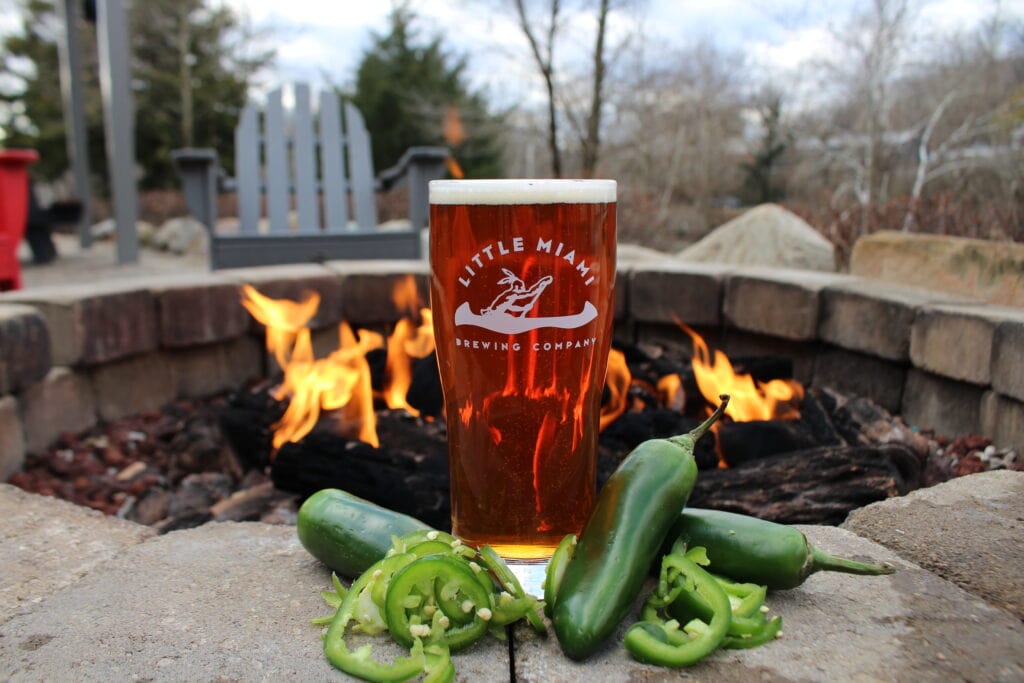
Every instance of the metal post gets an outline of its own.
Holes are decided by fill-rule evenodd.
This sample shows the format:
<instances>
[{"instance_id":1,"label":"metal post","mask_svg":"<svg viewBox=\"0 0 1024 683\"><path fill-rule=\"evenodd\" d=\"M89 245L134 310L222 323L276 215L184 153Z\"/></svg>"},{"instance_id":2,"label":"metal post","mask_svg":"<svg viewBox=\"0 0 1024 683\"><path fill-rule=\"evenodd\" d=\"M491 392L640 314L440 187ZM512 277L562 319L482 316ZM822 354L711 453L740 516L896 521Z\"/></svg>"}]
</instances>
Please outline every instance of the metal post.
<instances>
[{"instance_id":1,"label":"metal post","mask_svg":"<svg viewBox=\"0 0 1024 683\"><path fill-rule=\"evenodd\" d=\"M137 205L135 170L133 105L130 89L131 79L126 18L123 0L97 0L97 35L100 81L104 112L106 146L116 225L118 263L137 262L139 247L136 227Z\"/></svg>"},{"instance_id":2,"label":"metal post","mask_svg":"<svg viewBox=\"0 0 1024 683\"><path fill-rule=\"evenodd\" d=\"M81 61L81 43L79 38L80 4L79 0L63 0L57 3L57 8L64 25L64 31L58 43L61 88L66 136L67 153L72 169L75 193L81 206L78 230L81 247L86 248L92 245L91 222L91 190L87 132L85 121Z\"/></svg>"}]
</instances>

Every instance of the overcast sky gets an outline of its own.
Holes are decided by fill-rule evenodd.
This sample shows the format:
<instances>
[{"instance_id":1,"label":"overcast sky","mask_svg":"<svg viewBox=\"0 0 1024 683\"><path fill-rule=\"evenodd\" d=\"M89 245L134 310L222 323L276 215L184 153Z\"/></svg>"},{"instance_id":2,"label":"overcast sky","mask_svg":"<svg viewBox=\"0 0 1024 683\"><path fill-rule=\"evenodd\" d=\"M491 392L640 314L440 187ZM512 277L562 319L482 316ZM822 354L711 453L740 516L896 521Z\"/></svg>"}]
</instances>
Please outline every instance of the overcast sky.
<instances>
[{"instance_id":1,"label":"overcast sky","mask_svg":"<svg viewBox=\"0 0 1024 683\"><path fill-rule=\"evenodd\" d=\"M748 57L748 66L784 79L813 57L827 56L834 46L832 29L839 27L859 7L868 7L866 0L632 0L630 12L614 15L610 26L611 36L621 35L639 24L648 56L664 48L681 49L705 38L725 49L743 51ZM391 3L384 0L344 1L327 10L323 0L224 0L249 16L256 27L270 30L277 53L276 67L263 78L267 86L303 80L315 83L327 81L342 85L350 83L361 54L371 43L371 32L385 32ZM416 0L410 4L420 19L419 26L427 36L440 31L448 48L470 56L470 77L475 88L486 88L493 102L506 106L539 93L540 84L525 41L508 6L510 0ZM945 35L976 26L998 6L1005 17L1024 20L1023 0L961 0L918 0L914 23L916 35ZM590 44L594 21L592 15L574 15L567 10L562 57L583 59ZM583 3L565 2L570 10Z\"/></svg>"},{"instance_id":2,"label":"overcast sky","mask_svg":"<svg viewBox=\"0 0 1024 683\"><path fill-rule=\"evenodd\" d=\"M812 58L827 57L834 48L833 29L840 27L856 9L868 7L871 0L624 0L629 12L614 12L610 24L611 41L639 27L648 60L706 39L727 50L741 51L747 56L746 69L784 81L796 79L799 67ZM287 82L350 84L361 55L371 44L371 32L385 32L392 2L382 0L210 0L225 3L248 16L255 28L265 30L267 47L277 49L276 65L262 76L262 90ZM524 39L509 8L511 0L412 0L411 6L420 19L417 25L426 37L440 32L448 49L470 57L470 79L474 89L486 89L492 104L503 107L532 98L541 101L541 84ZM915 36L944 36L973 28L999 8L1002 17L1024 22L1024 0L913 0ZM559 57L584 61L591 44L594 21L592 14L573 12L587 2L563 1L565 20ZM20 28L19 0L0 0L0 34Z\"/></svg>"}]
</instances>

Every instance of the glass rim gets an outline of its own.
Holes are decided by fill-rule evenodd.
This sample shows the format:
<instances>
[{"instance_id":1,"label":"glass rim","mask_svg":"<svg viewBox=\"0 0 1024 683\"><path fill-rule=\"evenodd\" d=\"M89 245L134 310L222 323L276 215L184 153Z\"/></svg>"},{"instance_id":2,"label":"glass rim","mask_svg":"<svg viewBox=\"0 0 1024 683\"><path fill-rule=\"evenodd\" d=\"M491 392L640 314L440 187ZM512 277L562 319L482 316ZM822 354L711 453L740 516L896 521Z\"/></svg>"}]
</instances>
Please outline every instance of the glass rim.
<instances>
[{"instance_id":1,"label":"glass rim","mask_svg":"<svg viewBox=\"0 0 1024 683\"><path fill-rule=\"evenodd\" d=\"M434 205L504 205L586 203L599 204L616 202L617 190L617 181L609 179L472 179L468 180L434 180L429 182L429 204Z\"/></svg>"}]
</instances>

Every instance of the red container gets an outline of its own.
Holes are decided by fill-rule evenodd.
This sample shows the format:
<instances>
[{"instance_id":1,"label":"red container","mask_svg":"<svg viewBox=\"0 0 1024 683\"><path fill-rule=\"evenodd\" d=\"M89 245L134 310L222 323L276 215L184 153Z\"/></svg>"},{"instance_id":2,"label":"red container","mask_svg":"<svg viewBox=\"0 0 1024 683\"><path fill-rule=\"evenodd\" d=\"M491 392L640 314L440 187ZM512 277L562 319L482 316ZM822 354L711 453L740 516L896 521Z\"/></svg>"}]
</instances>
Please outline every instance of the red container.
<instances>
[{"instance_id":1,"label":"red container","mask_svg":"<svg viewBox=\"0 0 1024 683\"><path fill-rule=\"evenodd\" d=\"M0 291L21 288L20 266L17 257L17 248L25 232L28 207L29 187L27 167L39 160L38 152L30 149L9 149L0 152Z\"/></svg>"}]
</instances>

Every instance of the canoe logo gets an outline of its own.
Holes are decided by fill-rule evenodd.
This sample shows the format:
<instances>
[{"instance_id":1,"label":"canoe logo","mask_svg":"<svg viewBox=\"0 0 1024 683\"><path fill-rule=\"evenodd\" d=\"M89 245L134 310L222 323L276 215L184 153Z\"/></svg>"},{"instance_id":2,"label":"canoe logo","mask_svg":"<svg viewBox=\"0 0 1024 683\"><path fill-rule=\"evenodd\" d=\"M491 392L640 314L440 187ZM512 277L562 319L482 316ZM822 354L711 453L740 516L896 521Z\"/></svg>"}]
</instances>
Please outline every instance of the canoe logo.
<instances>
[{"instance_id":1,"label":"canoe logo","mask_svg":"<svg viewBox=\"0 0 1024 683\"><path fill-rule=\"evenodd\" d=\"M514 334L544 328L574 329L587 324L597 317L598 311L589 301L585 303L581 311L572 315L541 317L527 317L554 279L551 275L543 276L530 285L507 268L501 268L502 276L496 283L504 288L487 306L474 313L468 302L462 303L456 311L454 321L456 326L471 325L502 334Z\"/></svg>"}]
</instances>

